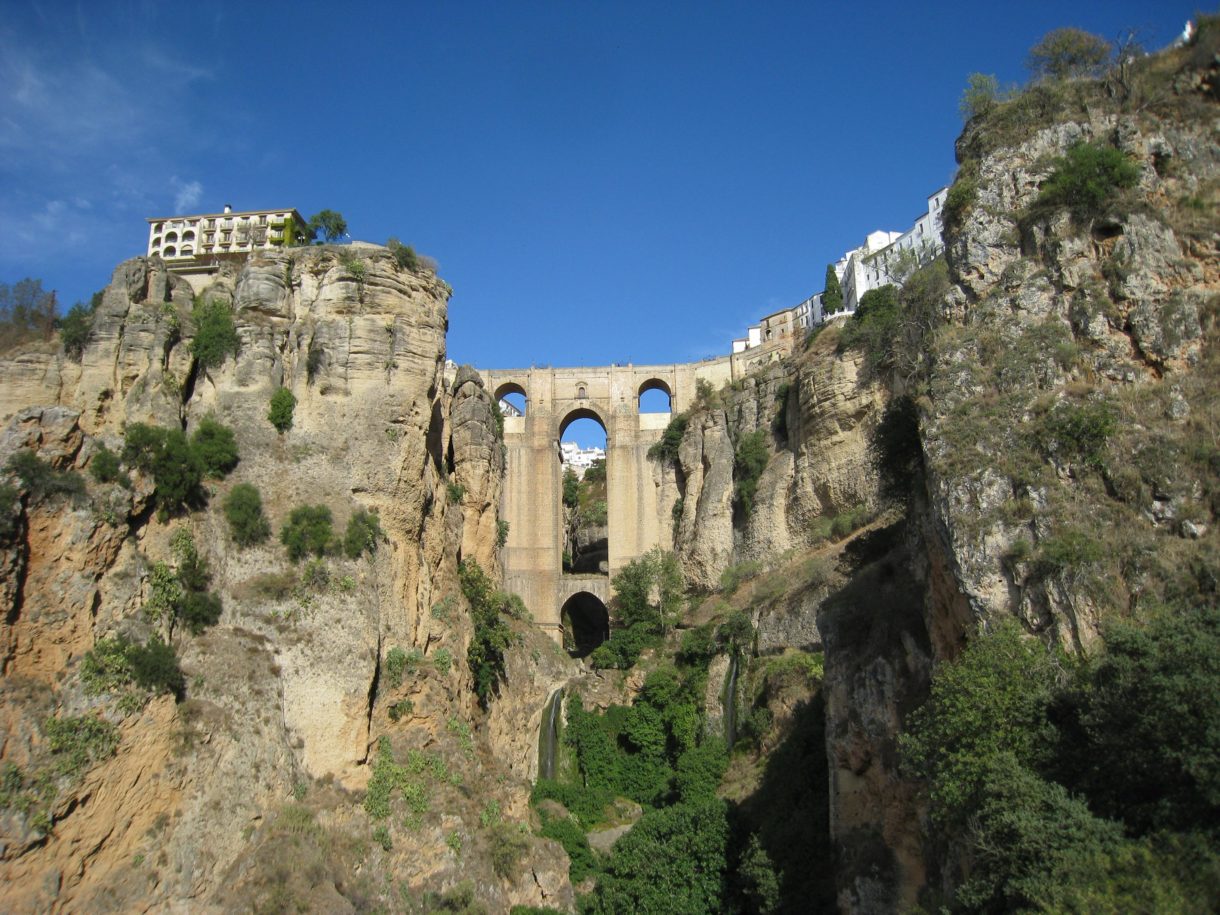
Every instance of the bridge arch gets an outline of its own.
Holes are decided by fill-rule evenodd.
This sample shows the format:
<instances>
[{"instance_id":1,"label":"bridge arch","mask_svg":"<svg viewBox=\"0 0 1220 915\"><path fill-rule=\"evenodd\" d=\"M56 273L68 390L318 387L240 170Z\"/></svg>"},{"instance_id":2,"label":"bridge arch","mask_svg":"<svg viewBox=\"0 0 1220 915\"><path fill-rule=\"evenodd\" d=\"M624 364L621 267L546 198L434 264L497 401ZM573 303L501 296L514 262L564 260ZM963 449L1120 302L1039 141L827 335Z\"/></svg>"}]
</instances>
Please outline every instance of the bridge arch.
<instances>
[{"instance_id":1,"label":"bridge arch","mask_svg":"<svg viewBox=\"0 0 1220 915\"><path fill-rule=\"evenodd\" d=\"M608 639L610 634L610 619L608 609L602 598L588 590L581 589L569 596L564 602L560 611L561 624L564 628L564 646L574 657L583 658Z\"/></svg>"},{"instance_id":2,"label":"bridge arch","mask_svg":"<svg viewBox=\"0 0 1220 915\"><path fill-rule=\"evenodd\" d=\"M563 414L557 426L556 435L557 440L561 440L570 425L578 419L590 419L598 423L609 436L609 426L606 419L597 408L587 405L583 405L570 410Z\"/></svg>"},{"instance_id":3,"label":"bridge arch","mask_svg":"<svg viewBox=\"0 0 1220 915\"><path fill-rule=\"evenodd\" d=\"M673 392L668 384L664 380L654 377L646 380L640 384L637 393L637 413L647 413L673 412ZM655 396L645 397L655 391ZM663 410L657 408L663 406Z\"/></svg>"},{"instance_id":4,"label":"bridge arch","mask_svg":"<svg viewBox=\"0 0 1220 915\"><path fill-rule=\"evenodd\" d=\"M516 382L509 381L500 385L494 392L494 400L497 406L502 402L506 402L515 409L519 411L522 416L528 412L528 404L529 398L525 387Z\"/></svg>"}]
</instances>

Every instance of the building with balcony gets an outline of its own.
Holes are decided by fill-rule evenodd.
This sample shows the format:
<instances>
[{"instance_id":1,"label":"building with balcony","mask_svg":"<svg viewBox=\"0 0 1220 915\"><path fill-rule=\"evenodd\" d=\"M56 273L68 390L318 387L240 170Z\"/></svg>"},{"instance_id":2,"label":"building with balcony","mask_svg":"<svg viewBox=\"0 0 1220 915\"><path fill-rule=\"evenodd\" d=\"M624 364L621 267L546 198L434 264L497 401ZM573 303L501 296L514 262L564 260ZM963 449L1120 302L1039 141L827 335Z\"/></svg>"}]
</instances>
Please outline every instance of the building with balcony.
<instances>
[{"instance_id":1,"label":"building with balcony","mask_svg":"<svg viewBox=\"0 0 1220 915\"><path fill-rule=\"evenodd\" d=\"M248 254L254 251L271 249L296 243L298 235L307 224L296 209L285 209L235 212L226 204L223 212L190 216L155 217L147 219L149 226L148 256L158 256L170 263L170 267L216 263L227 256Z\"/></svg>"}]
</instances>

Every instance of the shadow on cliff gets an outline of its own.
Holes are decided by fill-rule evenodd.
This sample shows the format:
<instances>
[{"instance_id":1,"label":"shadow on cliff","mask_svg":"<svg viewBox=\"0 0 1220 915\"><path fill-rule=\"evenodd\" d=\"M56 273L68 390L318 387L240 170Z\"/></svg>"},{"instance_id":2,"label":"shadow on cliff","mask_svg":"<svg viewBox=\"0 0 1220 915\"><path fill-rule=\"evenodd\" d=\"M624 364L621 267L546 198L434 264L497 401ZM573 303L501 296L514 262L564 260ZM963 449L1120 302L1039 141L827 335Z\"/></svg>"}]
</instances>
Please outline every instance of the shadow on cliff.
<instances>
[{"instance_id":1,"label":"shadow on cliff","mask_svg":"<svg viewBox=\"0 0 1220 915\"><path fill-rule=\"evenodd\" d=\"M757 835L779 878L780 904L774 911L784 913L835 912L833 854L829 831L828 773L825 738L825 705L820 691L795 710L789 734L770 756L758 789L733 810L733 840L737 856L743 854L752 833ZM754 911L747 902L742 911Z\"/></svg>"}]
</instances>

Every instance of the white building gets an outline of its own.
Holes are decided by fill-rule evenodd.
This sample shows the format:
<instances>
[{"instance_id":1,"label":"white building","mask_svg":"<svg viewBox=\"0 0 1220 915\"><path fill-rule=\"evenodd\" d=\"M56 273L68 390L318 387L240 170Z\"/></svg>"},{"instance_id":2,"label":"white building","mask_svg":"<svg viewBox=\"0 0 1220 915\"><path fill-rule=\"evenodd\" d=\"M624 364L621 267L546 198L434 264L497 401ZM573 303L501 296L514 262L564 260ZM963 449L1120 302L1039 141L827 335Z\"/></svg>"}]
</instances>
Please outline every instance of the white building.
<instances>
[{"instance_id":1,"label":"white building","mask_svg":"<svg viewBox=\"0 0 1220 915\"><path fill-rule=\"evenodd\" d=\"M902 233L879 230L869 234L863 246L848 252L835 266L842 287L844 310L847 314L854 313L864 293L888 284L902 285L914 270L928 263L944 251L941 216L948 189L943 187L928 198L927 210L918 217L911 228Z\"/></svg>"},{"instance_id":2,"label":"white building","mask_svg":"<svg viewBox=\"0 0 1220 915\"><path fill-rule=\"evenodd\" d=\"M583 478L585 471L596 461L605 459L605 450L597 447L582 448L574 442L566 441L560 441L560 453L561 461L565 469L571 468L578 478Z\"/></svg>"},{"instance_id":3,"label":"white building","mask_svg":"<svg viewBox=\"0 0 1220 915\"><path fill-rule=\"evenodd\" d=\"M857 308L861 297L869 291L888 284L902 285L914 270L930 262L943 252L942 211L949 190L943 187L927 198L927 210L917 218L911 228L904 232L877 230L867 236L863 245L844 254L834 267L842 289L843 304L839 311L829 315L824 313L822 291L793 307L769 314L757 324L748 327L747 337L732 340L732 353L737 354L786 337L797 337L828 320L850 316Z\"/></svg>"},{"instance_id":4,"label":"white building","mask_svg":"<svg viewBox=\"0 0 1220 915\"><path fill-rule=\"evenodd\" d=\"M149 227L148 256L158 256L168 261L184 263L215 260L226 255L244 255L256 250L271 249L296 242L297 232L305 229L306 223L297 210L291 209L234 212L227 204L222 213L148 218Z\"/></svg>"}]
</instances>

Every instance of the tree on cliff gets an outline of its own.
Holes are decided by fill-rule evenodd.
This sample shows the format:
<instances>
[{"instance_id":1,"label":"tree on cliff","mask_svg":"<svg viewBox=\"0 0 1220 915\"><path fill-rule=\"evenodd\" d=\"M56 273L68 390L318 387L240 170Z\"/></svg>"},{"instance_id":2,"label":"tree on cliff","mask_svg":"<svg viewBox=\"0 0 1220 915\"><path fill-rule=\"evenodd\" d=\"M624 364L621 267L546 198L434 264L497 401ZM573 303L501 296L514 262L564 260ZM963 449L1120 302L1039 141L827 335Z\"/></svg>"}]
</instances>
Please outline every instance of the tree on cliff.
<instances>
[{"instance_id":1,"label":"tree on cliff","mask_svg":"<svg viewBox=\"0 0 1220 915\"><path fill-rule=\"evenodd\" d=\"M37 339L49 339L56 325L57 304L55 291L43 291L41 279L26 278L12 285L0 282L0 348L6 348Z\"/></svg>"},{"instance_id":2,"label":"tree on cliff","mask_svg":"<svg viewBox=\"0 0 1220 915\"><path fill-rule=\"evenodd\" d=\"M1095 76L1110 57L1112 49L1110 43L1103 38L1080 29L1068 27L1054 30L1048 33L1030 50L1027 60L1027 67L1035 78L1062 79Z\"/></svg>"},{"instance_id":3,"label":"tree on cliff","mask_svg":"<svg viewBox=\"0 0 1220 915\"><path fill-rule=\"evenodd\" d=\"M339 212L328 209L323 209L311 217L308 224L308 233L311 240L317 238L319 234L328 242L336 241L347 232L347 223Z\"/></svg>"},{"instance_id":4,"label":"tree on cliff","mask_svg":"<svg viewBox=\"0 0 1220 915\"><path fill-rule=\"evenodd\" d=\"M823 295L823 314L831 314L841 310L843 303L842 291L839 280L833 264L828 264L826 269L825 288Z\"/></svg>"}]
</instances>

